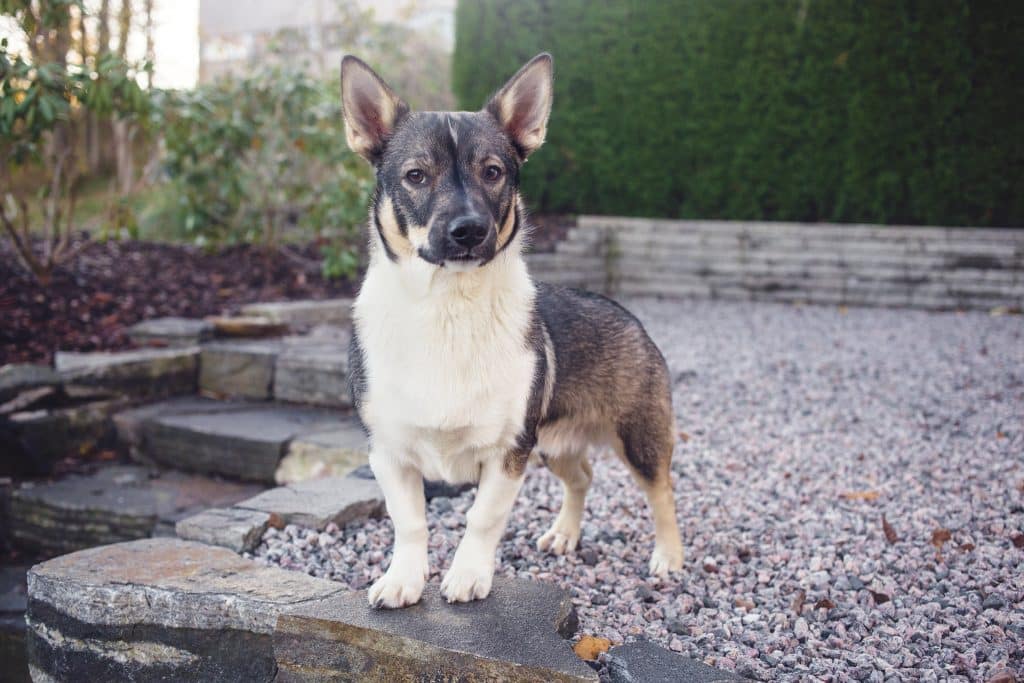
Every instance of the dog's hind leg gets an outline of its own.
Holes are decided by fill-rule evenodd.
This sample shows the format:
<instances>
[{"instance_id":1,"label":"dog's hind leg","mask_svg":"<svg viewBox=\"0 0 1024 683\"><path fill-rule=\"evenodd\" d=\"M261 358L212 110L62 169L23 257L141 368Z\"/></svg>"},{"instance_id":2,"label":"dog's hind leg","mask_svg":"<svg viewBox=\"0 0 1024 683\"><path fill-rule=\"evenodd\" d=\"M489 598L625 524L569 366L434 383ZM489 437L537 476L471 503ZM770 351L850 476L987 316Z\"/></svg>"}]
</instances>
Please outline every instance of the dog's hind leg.
<instances>
[{"instance_id":1,"label":"dog's hind leg","mask_svg":"<svg viewBox=\"0 0 1024 683\"><path fill-rule=\"evenodd\" d=\"M559 512L551 528L538 539L537 544L538 548L559 555L570 553L576 549L580 535L585 496L592 480L592 471L586 453L561 454L546 458L545 462L549 470L561 480L563 485L563 501Z\"/></svg>"},{"instance_id":2,"label":"dog's hind leg","mask_svg":"<svg viewBox=\"0 0 1024 683\"><path fill-rule=\"evenodd\" d=\"M666 420L648 414L644 420L622 423L618 430L622 445L621 455L646 496L651 510L655 528L655 546L649 566L650 573L655 576L665 576L671 571L679 571L682 567L684 554L676 514L675 502L670 473L670 463L674 442L671 418Z\"/></svg>"}]
</instances>

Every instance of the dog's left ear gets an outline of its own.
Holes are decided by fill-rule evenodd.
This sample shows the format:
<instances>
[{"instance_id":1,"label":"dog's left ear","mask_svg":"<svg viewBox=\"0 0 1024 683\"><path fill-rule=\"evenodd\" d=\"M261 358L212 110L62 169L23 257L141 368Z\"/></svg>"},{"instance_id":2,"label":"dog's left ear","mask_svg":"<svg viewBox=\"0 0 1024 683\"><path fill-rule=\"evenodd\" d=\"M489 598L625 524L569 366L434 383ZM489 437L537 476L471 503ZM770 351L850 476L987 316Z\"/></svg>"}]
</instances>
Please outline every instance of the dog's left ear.
<instances>
[{"instance_id":1,"label":"dog's left ear","mask_svg":"<svg viewBox=\"0 0 1024 683\"><path fill-rule=\"evenodd\" d=\"M546 52L536 56L525 65L492 97L485 108L499 123L511 139L521 159L525 160L529 155L543 144L553 98L553 77L552 56Z\"/></svg>"}]
</instances>

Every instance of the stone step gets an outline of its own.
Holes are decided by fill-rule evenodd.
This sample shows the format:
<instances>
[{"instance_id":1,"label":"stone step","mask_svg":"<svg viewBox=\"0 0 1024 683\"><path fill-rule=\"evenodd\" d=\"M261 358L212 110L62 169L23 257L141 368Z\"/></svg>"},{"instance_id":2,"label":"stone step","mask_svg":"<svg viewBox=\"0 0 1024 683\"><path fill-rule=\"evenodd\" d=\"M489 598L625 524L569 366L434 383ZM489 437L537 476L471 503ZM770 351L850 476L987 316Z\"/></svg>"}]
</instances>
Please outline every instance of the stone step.
<instances>
[{"instance_id":1,"label":"stone step","mask_svg":"<svg viewBox=\"0 0 1024 683\"><path fill-rule=\"evenodd\" d=\"M114 352L95 352L83 353L57 351L54 361L55 367L63 382L103 387L134 396L169 396L179 394L194 394L196 390L199 348L194 346L173 349L144 349Z\"/></svg>"},{"instance_id":2,"label":"stone step","mask_svg":"<svg viewBox=\"0 0 1024 683\"><path fill-rule=\"evenodd\" d=\"M27 482L10 494L9 519L11 538L17 545L49 555L68 552L114 542L171 534L177 521L206 508L230 505L249 498L262 490L258 485L227 481L171 471L158 471L135 465L110 465L90 475L77 475L49 483Z\"/></svg>"},{"instance_id":3,"label":"stone step","mask_svg":"<svg viewBox=\"0 0 1024 683\"><path fill-rule=\"evenodd\" d=\"M219 397L235 397L265 400L272 398L275 363L284 345L279 339L224 341L203 344L200 355L199 388L204 395Z\"/></svg>"},{"instance_id":4,"label":"stone step","mask_svg":"<svg viewBox=\"0 0 1024 683\"><path fill-rule=\"evenodd\" d=\"M306 446L310 438L324 433L322 455L329 461L331 442L346 452L354 466L359 459L359 442L365 453L365 438L355 419L340 412L301 406L250 402L225 402L206 399L194 399L184 402L169 402L148 407L114 418L127 446L142 460L177 469L227 476L246 480L273 483L279 465L294 441L307 460L315 457Z\"/></svg>"},{"instance_id":5,"label":"stone step","mask_svg":"<svg viewBox=\"0 0 1024 683\"><path fill-rule=\"evenodd\" d=\"M254 563L224 548L173 539L148 539L81 551L36 565L28 574L28 654L35 680L212 680L221 681L430 680L597 681L597 674L574 656L566 640L576 628L577 621L569 594L551 585L529 580L497 578L490 598L475 603L450 606L440 599L436 584L429 585L422 603L404 610L384 611L369 608L365 592L352 593L333 582Z\"/></svg>"},{"instance_id":6,"label":"stone step","mask_svg":"<svg viewBox=\"0 0 1024 683\"><path fill-rule=\"evenodd\" d=\"M163 317L143 321L128 328L129 337L136 345L145 346L187 347L197 345L212 338L214 333L214 326L206 320L176 317Z\"/></svg>"},{"instance_id":7,"label":"stone step","mask_svg":"<svg viewBox=\"0 0 1024 683\"><path fill-rule=\"evenodd\" d=\"M273 322L285 324L293 330L309 328L321 325L346 325L350 323L352 298L337 298L326 300L308 300L277 302L263 302L246 305L241 310L243 315L263 317Z\"/></svg>"},{"instance_id":8,"label":"stone step","mask_svg":"<svg viewBox=\"0 0 1024 683\"><path fill-rule=\"evenodd\" d=\"M261 400L272 399L300 404L347 408L351 406L347 372L350 331L345 327L319 326L306 335L263 340L221 341L204 344L200 356L199 386L204 395L215 397L237 397Z\"/></svg>"},{"instance_id":9,"label":"stone step","mask_svg":"<svg viewBox=\"0 0 1024 683\"><path fill-rule=\"evenodd\" d=\"M332 523L341 526L355 520L381 516L385 508L383 494L375 481L348 477L333 477L307 481L268 490L238 503L230 508L211 509L181 520L176 524L176 532L179 538L225 547L240 553L250 551L258 545L269 524L279 528L289 524L320 530Z\"/></svg>"}]
</instances>

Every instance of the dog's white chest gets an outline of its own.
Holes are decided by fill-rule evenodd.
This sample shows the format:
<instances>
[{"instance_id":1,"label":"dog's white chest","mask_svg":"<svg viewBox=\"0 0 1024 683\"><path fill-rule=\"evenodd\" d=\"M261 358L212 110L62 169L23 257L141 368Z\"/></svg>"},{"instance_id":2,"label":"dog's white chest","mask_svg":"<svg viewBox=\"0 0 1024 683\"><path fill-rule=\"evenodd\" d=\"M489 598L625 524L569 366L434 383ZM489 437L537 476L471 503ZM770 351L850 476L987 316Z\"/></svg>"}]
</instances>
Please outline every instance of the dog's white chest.
<instances>
[{"instance_id":1,"label":"dog's white chest","mask_svg":"<svg viewBox=\"0 0 1024 683\"><path fill-rule=\"evenodd\" d=\"M527 276L507 278L507 266L494 265L494 273L464 274L459 277L487 277L494 281L481 282L482 291L453 287L447 281L429 289L426 296L409 296L408 284L384 269L393 267L384 263L368 273L356 305L356 322L363 352L367 384L361 415L370 430L374 449L383 449L419 468L429 478L457 481L474 480L484 458L501 457L513 446L521 430L533 383L535 358L526 341L533 305L533 287Z\"/></svg>"}]
</instances>

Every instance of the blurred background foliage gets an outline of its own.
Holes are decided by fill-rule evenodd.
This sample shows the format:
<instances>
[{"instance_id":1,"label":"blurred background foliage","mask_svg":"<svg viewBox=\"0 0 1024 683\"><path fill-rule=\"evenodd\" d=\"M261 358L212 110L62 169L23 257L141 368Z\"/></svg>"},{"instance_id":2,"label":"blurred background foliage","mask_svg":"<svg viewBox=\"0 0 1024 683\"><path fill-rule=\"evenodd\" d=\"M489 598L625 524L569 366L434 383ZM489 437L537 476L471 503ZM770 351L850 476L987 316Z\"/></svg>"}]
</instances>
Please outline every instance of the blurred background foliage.
<instances>
[{"instance_id":1,"label":"blurred background foliage","mask_svg":"<svg viewBox=\"0 0 1024 683\"><path fill-rule=\"evenodd\" d=\"M542 211L699 218L959 225L1024 225L1024 3L993 0L753 0L718 2L691 0L589 2L585 0L459 0L452 84L462 108L478 109L495 86L533 55L546 49L555 55L556 97L546 145L532 158L524 182L527 201Z\"/></svg>"},{"instance_id":2,"label":"blurred background foliage","mask_svg":"<svg viewBox=\"0 0 1024 683\"><path fill-rule=\"evenodd\" d=\"M212 249L241 242L272 250L312 241L320 245L322 272L329 277L352 277L360 265L367 202L372 185L372 169L348 150L344 136L336 63L309 63L294 55L315 53L324 36L313 30L280 29L240 68L186 90L163 90L153 87L149 58L133 64L127 57L129 39L142 32L148 57L153 54L153 0L0 0L0 12L19 33L20 53L5 40L0 45L0 213L4 231L22 265L43 285L53 271L89 241L75 238L75 230L89 229L93 237L183 241ZM331 11L330 40L335 52L355 51L379 69L412 105L428 109L450 109L454 103L450 86L450 51L419 29L376 19L373 11L353 0L335 0Z\"/></svg>"}]
</instances>

